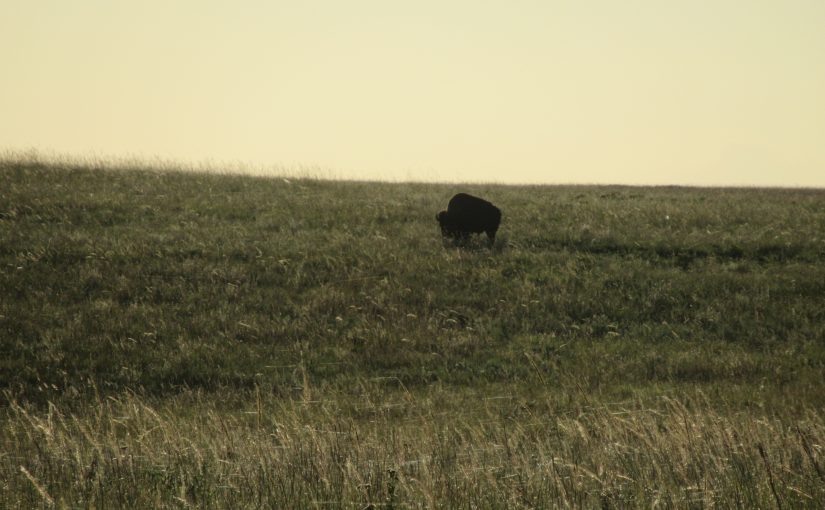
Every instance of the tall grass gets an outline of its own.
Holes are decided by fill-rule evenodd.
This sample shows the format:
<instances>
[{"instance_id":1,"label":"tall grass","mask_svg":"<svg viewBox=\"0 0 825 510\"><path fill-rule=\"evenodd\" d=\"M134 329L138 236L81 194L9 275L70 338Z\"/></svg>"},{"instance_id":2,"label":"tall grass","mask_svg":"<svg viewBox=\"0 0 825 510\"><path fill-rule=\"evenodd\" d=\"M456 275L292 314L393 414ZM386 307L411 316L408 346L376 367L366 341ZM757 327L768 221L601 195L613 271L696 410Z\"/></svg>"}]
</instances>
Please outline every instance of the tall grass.
<instances>
[{"instance_id":1,"label":"tall grass","mask_svg":"<svg viewBox=\"0 0 825 510\"><path fill-rule=\"evenodd\" d=\"M443 388L421 396L378 401L365 394L360 400L328 398L304 402L265 397L243 410L228 414L217 400L186 395L171 400L159 409L130 394L93 403L81 417L53 405L39 414L12 403L2 439L7 448L2 468L5 480L14 480L22 486L4 486L0 498L7 506L179 507L363 507L368 504L403 507L545 508L552 507L686 507L713 506L754 508L772 506L820 508L825 498L821 444L825 426L820 413L810 412L792 426L778 418L753 419L752 413L720 413L701 393L680 402L664 396L651 404L634 401L573 407L558 413L539 412L557 406L552 401L529 405L512 395L457 399ZM435 404L446 399L448 408Z\"/></svg>"},{"instance_id":2,"label":"tall grass","mask_svg":"<svg viewBox=\"0 0 825 510\"><path fill-rule=\"evenodd\" d=\"M825 191L795 190L391 184L264 178L133 168L126 170L8 159L0 165L0 378L5 404L0 411L0 506L9 507L395 507L820 507L825 504L822 407L825 401ZM490 251L482 240L462 248L442 243L433 215L459 190L492 199L505 212L498 242Z\"/></svg>"}]
</instances>

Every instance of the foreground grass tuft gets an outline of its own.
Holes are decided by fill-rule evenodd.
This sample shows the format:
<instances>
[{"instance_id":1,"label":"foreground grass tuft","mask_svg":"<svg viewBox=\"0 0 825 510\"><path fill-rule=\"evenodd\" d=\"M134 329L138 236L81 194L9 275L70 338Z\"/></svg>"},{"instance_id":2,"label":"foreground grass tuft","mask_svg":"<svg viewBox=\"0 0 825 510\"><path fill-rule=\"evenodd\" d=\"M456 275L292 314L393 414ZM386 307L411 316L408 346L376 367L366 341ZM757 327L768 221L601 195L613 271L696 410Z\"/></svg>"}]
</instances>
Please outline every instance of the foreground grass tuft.
<instances>
[{"instance_id":1,"label":"foreground grass tuft","mask_svg":"<svg viewBox=\"0 0 825 510\"><path fill-rule=\"evenodd\" d=\"M792 426L775 417L754 420L751 413L719 413L702 393L682 402L663 397L650 405L635 401L560 409L554 401L527 403L512 395L456 399L453 391L435 390L418 397L395 395L393 400L372 393L355 402L348 398L305 402L263 397L245 410L229 414L216 399L181 395L155 409L133 394L93 403L80 418L53 405L42 413L34 413L12 402L2 439L7 446L3 476L22 485L0 493L7 504L26 508L58 501L60 506L143 507L174 506L215 507L362 507L370 503L393 506L512 508L666 506L737 506L751 508L777 505L818 508L825 497L821 445L825 425L819 413L808 413Z\"/></svg>"}]
</instances>

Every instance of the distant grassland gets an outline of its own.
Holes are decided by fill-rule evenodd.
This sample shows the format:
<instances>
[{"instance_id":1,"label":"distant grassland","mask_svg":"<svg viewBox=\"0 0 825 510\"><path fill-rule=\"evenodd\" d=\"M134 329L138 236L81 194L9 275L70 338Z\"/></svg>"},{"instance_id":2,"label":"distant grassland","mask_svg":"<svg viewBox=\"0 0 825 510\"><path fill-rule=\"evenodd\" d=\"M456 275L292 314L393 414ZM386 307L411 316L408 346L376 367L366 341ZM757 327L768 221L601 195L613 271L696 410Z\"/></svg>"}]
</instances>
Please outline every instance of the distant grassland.
<instances>
[{"instance_id":1,"label":"distant grassland","mask_svg":"<svg viewBox=\"0 0 825 510\"><path fill-rule=\"evenodd\" d=\"M597 186L521 186L359 183L140 170L123 171L8 160L0 163L0 389L0 507L338 508L387 507L823 507L825 496L825 190L710 189ZM496 246L490 251L482 238L462 248L443 243L434 216L458 190L478 194L499 206L504 214Z\"/></svg>"}]
</instances>

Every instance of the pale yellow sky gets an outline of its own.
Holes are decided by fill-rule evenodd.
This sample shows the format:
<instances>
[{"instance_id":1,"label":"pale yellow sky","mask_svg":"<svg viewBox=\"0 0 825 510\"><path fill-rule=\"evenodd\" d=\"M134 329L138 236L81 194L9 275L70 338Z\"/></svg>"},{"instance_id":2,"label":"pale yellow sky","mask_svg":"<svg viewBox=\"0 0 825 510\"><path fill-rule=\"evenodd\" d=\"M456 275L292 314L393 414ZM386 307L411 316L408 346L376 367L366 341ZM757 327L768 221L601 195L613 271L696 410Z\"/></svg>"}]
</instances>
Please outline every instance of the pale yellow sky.
<instances>
[{"instance_id":1,"label":"pale yellow sky","mask_svg":"<svg viewBox=\"0 0 825 510\"><path fill-rule=\"evenodd\" d=\"M265 167L321 167L340 177L430 180L462 180L506 182L825 186L825 0L597 0L541 1L419 0L412 2L381 0L231 1L0 0L0 150L36 149L66 155L158 158L192 162L242 162Z\"/></svg>"}]
</instances>

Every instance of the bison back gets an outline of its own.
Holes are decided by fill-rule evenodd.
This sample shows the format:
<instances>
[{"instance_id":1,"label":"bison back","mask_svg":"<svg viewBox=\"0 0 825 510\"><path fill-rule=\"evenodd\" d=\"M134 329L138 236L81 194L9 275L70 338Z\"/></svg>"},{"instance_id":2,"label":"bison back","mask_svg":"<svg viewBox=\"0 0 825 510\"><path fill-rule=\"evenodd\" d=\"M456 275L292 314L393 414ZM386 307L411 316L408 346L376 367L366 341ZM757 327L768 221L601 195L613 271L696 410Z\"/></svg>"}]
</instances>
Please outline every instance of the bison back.
<instances>
[{"instance_id":1,"label":"bison back","mask_svg":"<svg viewBox=\"0 0 825 510\"><path fill-rule=\"evenodd\" d=\"M501 213L498 207L483 199L464 193L457 194L449 201L447 211L454 225L464 231L478 233L488 231L495 232L498 228L501 217Z\"/></svg>"}]
</instances>

